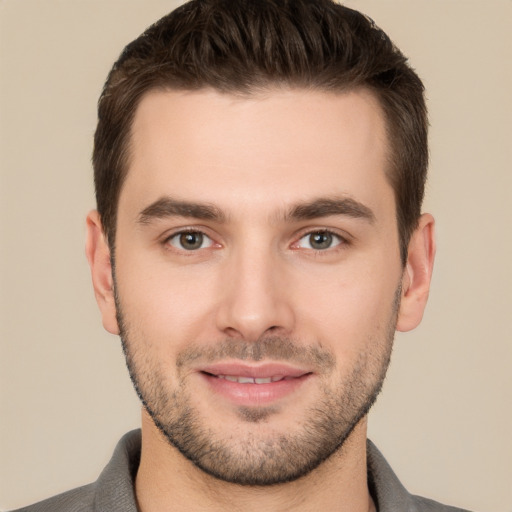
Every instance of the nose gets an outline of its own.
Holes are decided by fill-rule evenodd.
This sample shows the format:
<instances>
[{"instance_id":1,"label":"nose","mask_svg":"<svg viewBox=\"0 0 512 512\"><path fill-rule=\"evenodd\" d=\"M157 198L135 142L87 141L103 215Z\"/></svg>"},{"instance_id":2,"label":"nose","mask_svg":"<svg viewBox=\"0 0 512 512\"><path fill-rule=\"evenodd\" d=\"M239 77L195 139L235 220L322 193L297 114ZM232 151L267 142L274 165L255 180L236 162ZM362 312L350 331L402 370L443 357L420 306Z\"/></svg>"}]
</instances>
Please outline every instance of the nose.
<instances>
[{"instance_id":1,"label":"nose","mask_svg":"<svg viewBox=\"0 0 512 512\"><path fill-rule=\"evenodd\" d=\"M295 321L293 308L291 302L290 288L286 283L288 274L285 261L280 261L279 255L272 254L271 250L255 250L248 247L235 253L226 264L223 274L223 280L219 306L217 312L217 328L224 332L225 336L241 338L248 341L256 341L266 334L283 335L291 334Z\"/></svg>"}]
</instances>

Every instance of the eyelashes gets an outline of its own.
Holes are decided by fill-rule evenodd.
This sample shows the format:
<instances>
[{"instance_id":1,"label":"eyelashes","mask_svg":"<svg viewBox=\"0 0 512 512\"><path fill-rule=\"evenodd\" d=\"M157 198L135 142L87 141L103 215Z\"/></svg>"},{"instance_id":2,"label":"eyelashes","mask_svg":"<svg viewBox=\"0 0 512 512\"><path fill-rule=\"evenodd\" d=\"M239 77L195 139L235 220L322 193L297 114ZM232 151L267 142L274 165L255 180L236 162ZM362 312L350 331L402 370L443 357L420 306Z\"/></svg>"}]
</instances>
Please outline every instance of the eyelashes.
<instances>
[{"instance_id":1,"label":"eyelashes","mask_svg":"<svg viewBox=\"0 0 512 512\"><path fill-rule=\"evenodd\" d=\"M299 250L310 251L316 254L327 253L331 253L336 250L352 244L347 236L343 236L339 233L330 229L321 228L319 229L310 229L302 233L300 237L287 246L293 250ZM163 244L167 249L186 255L192 255L195 253L201 253L209 249L218 249L222 248L222 244L217 242L210 236L200 229L191 228L187 228L176 231L164 239Z\"/></svg>"},{"instance_id":2,"label":"eyelashes","mask_svg":"<svg viewBox=\"0 0 512 512\"><path fill-rule=\"evenodd\" d=\"M295 246L299 248L310 249L316 251L324 251L338 246L344 243L347 243L347 240L332 231L326 230L316 230L308 233L301 237Z\"/></svg>"},{"instance_id":3,"label":"eyelashes","mask_svg":"<svg viewBox=\"0 0 512 512\"><path fill-rule=\"evenodd\" d=\"M191 251L195 251L213 246L214 244L213 240L207 235L201 231L186 230L178 232L167 238L165 241L168 245L180 250Z\"/></svg>"}]
</instances>

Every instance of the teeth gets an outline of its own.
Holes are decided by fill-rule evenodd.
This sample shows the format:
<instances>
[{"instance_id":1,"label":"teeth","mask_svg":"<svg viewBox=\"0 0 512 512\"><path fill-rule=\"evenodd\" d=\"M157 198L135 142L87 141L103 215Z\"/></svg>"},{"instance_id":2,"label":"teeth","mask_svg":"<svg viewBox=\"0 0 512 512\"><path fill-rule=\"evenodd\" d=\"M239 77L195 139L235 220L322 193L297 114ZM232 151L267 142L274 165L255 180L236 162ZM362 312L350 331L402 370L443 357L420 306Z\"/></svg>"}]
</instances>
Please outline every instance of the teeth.
<instances>
[{"instance_id":1,"label":"teeth","mask_svg":"<svg viewBox=\"0 0 512 512\"><path fill-rule=\"evenodd\" d=\"M237 381L242 384L250 383L254 383L254 378L248 377L239 377L238 376Z\"/></svg>"},{"instance_id":2,"label":"teeth","mask_svg":"<svg viewBox=\"0 0 512 512\"><path fill-rule=\"evenodd\" d=\"M288 380L288 377L278 376L269 377L265 378L256 378L241 376L217 375L217 377L233 382L244 384L265 384L282 380Z\"/></svg>"},{"instance_id":3,"label":"teeth","mask_svg":"<svg viewBox=\"0 0 512 512\"><path fill-rule=\"evenodd\" d=\"M261 384L270 383L272 382L271 378L255 378L254 380L256 384Z\"/></svg>"}]
</instances>

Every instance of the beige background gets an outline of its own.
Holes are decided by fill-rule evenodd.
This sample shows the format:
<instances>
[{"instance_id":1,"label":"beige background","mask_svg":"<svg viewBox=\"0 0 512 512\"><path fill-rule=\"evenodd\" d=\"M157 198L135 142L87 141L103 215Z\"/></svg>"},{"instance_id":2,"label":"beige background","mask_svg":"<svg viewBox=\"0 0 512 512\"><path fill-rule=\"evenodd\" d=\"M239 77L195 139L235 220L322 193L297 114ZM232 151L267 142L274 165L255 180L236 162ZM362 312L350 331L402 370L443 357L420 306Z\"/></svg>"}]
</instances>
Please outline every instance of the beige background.
<instances>
[{"instance_id":1,"label":"beige background","mask_svg":"<svg viewBox=\"0 0 512 512\"><path fill-rule=\"evenodd\" d=\"M106 74L123 46L177 2L167 1L4 0L0 2L0 206L1 210L0 509L21 506L94 479L107 461L119 436L139 423L138 403L127 376L118 340L102 331L83 252L84 214L94 206L90 160L96 101ZM439 250L429 308L419 330L398 337L386 388L370 418L370 433L410 491L476 510L495 512L512 511L512 351L510 317L512 302L511 124L512 58L511 36L512 4L510 0L463 1L447 0L353 0L346 3L367 12L407 54L427 85L431 117L431 171L426 208L437 217Z\"/></svg>"}]
</instances>

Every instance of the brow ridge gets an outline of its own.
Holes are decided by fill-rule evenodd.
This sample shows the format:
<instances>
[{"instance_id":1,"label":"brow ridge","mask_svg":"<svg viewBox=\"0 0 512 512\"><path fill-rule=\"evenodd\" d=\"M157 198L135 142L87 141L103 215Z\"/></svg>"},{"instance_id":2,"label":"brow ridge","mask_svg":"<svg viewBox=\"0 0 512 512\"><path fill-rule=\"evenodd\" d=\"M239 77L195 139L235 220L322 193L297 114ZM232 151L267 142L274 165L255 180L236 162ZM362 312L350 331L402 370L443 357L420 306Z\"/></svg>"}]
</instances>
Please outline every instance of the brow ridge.
<instances>
[{"instance_id":1,"label":"brow ridge","mask_svg":"<svg viewBox=\"0 0 512 512\"><path fill-rule=\"evenodd\" d=\"M358 201L349 197L338 198L340 197L328 198L319 198L308 202L295 205L291 207L286 216L288 218L295 220L309 220L329 216L338 215L342 215L350 217L363 219L371 223L375 222L375 216L373 212L369 207Z\"/></svg>"},{"instance_id":2,"label":"brow ridge","mask_svg":"<svg viewBox=\"0 0 512 512\"><path fill-rule=\"evenodd\" d=\"M284 215L284 221L299 221L338 215L342 215L366 220L372 224L375 220L375 215L369 207L350 197L319 198L306 202L293 205ZM226 221L226 216L216 205L179 200L166 196L160 198L142 210L138 217L138 223L147 224L156 219L162 219L174 216L185 217L221 222Z\"/></svg>"},{"instance_id":3,"label":"brow ridge","mask_svg":"<svg viewBox=\"0 0 512 512\"><path fill-rule=\"evenodd\" d=\"M206 220L212 220L221 222L225 220L225 215L220 209L213 205L205 203L200 203L178 200L168 196L160 198L142 210L138 216L138 222L141 224L147 224L156 219L162 219L174 216L184 217L188 217Z\"/></svg>"}]
</instances>

